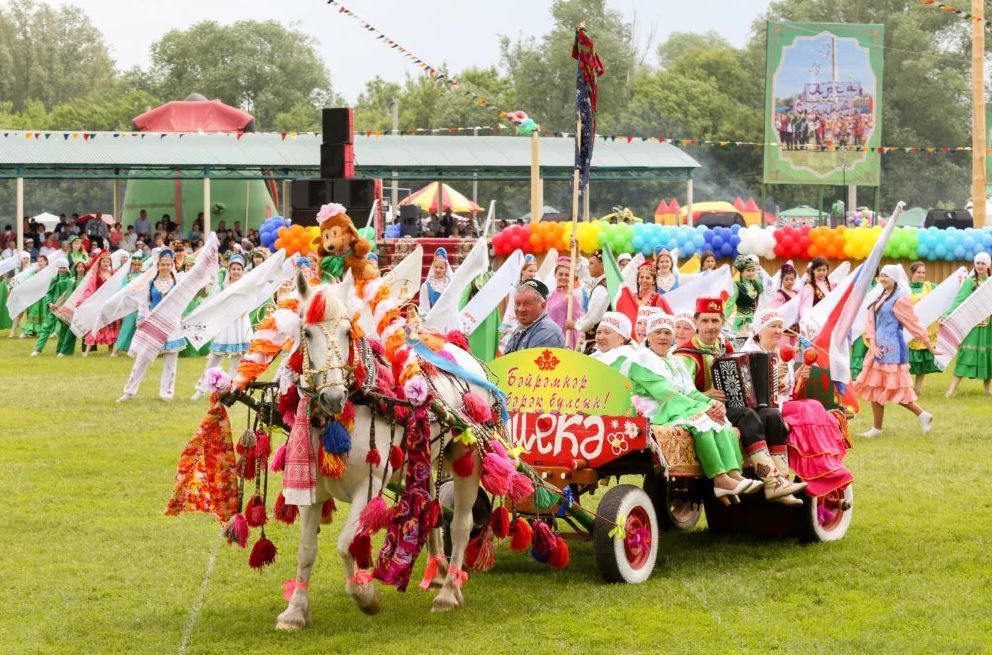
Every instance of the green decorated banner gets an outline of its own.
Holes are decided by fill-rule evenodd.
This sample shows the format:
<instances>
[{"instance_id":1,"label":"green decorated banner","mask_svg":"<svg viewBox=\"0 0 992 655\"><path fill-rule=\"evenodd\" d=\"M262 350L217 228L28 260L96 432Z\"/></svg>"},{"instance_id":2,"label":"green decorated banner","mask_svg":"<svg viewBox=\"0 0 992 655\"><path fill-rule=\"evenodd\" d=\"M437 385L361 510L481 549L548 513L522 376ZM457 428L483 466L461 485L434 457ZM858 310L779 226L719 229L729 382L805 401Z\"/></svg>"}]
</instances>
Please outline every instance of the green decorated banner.
<instances>
[{"instance_id":1,"label":"green decorated banner","mask_svg":"<svg viewBox=\"0 0 992 655\"><path fill-rule=\"evenodd\" d=\"M767 58L765 115L764 183L815 184L877 186L880 181L880 156L875 149L881 145L882 121L883 26L874 24L849 24L769 22L767 29Z\"/></svg>"}]
</instances>

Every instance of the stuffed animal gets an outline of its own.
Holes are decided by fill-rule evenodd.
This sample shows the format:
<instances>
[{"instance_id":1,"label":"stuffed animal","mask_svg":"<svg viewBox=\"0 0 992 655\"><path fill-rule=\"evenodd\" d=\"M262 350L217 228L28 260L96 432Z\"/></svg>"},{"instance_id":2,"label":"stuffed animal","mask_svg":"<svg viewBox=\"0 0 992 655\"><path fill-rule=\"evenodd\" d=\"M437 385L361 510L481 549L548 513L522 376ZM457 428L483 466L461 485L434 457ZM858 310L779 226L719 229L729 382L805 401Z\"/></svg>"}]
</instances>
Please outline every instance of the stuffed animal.
<instances>
[{"instance_id":1,"label":"stuffed animal","mask_svg":"<svg viewBox=\"0 0 992 655\"><path fill-rule=\"evenodd\" d=\"M376 276L376 266L365 258L371 250L371 244L360 236L342 204L330 203L322 206L316 217L320 228L320 236L313 241L320 259L320 269L322 281L329 282L331 278L342 279L347 269L351 271L355 280L367 280Z\"/></svg>"}]
</instances>

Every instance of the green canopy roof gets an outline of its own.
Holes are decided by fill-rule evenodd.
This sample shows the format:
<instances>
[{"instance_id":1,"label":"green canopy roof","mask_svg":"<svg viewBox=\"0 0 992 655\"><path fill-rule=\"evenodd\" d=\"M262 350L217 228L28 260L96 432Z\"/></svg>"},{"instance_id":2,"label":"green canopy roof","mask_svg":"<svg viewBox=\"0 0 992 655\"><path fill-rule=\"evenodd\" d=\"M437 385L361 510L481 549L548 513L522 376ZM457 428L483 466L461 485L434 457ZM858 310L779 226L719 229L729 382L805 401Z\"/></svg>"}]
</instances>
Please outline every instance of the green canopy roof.
<instances>
[{"instance_id":1,"label":"green canopy roof","mask_svg":"<svg viewBox=\"0 0 992 655\"><path fill-rule=\"evenodd\" d=\"M801 205L778 213L778 217L793 218L806 218L810 217L817 218L822 214L818 209L805 205Z\"/></svg>"},{"instance_id":2,"label":"green canopy roof","mask_svg":"<svg viewBox=\"0 0 992 655\"><path fill-rule=\"evenodd\" d=\"M0 130L0 178L147 178L154 179L195 178L240 179L313 177L319 174L321 135L310 133L211 133L32 132ZM530 138L511 136L361 136L356 136L354 146L357 172L360 176L390 178L395 174L404 180L529 180L530 160ZM593 156L591 180L688 180L699 163L674 145L645 140L618 141L597 139ZM566 137L541 137L540 142L542 178L547 179L570 179L573 171L574 141Z\"/></svg>"}]
</instances>

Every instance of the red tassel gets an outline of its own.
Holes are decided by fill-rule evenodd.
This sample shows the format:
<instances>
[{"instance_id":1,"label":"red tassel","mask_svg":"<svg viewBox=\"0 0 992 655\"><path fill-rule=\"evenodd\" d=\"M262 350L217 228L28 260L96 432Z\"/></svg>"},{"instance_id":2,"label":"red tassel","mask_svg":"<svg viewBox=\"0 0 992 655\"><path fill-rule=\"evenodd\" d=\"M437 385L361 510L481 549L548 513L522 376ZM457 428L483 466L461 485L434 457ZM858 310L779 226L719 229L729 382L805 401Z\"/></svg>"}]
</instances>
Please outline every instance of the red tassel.
<instances>
[{"instance_id":1,"label":"red tassel","mask_svg":"<svg viewBox=\"0 0 992 655\"><path fill-rule=\"evenodd\" d=\"M292 525L298 516L299 510L296 505L286 505L283 493L281 491L276 499L273 512L275 519L288 525Z\"/></svg>"},{"instance_id":2,"label":"red tassel","mask_svg":"<svg viewBox=\"0 0 992 655\"><path fill-rule=\"evenodd\" d=\"M425 377L432 379L438 377L438 371L437 367L433 364L425 361L421 361L420 366L421 370Z\"/></svg>"},{"instance_id":3,"label":"red tassel","mask_svg":"<svg viewBox=\"0 0 992 655\"><path fill-rule=\"evenodd\" d=\"M326 313L326 302L324 292L318 292L313 299L307 309L305 316L306 323L311 325L320 323L324 320Z\"/></svg>"},{"instance_id":4,"label":"red tassel","mask_svg":"<svg viewBox=\"0 0 992 655\"><path fill-rule=\"evenodd\" d=\"M376 365L377 385L380 389L392 389L395 385L395 380L391 368L378 364Z\"/></svg>"},{"instance_id":5,"label":"red tassel","mask_svg":"<svg viewBox=\"0 0 992 655\"><path fill-rule=\"evenodd\" d=\"M379 451L375 448L370 449L366 456L366 461L371 467L375 468L380 466L382 459Z\"/></svg>"},{"instance_id":6,"label":"red tassel","mask_svg":"<svg viewBox=\"0 0 992 655\"><path fill-rule=\"evenodd\" d=\"M466 548L465 557L465 562L468 567L477 571L488 571L493 568L495 561L495 549L493 543L493 534L492 530L487 528L482 535L476 537L470 540Z\"/></svg>"},{"instance_id":7,"label":"red tassel","mask_svg":"<svg viewBox=\"0 0 992 655\"><path fill-rule=\"evenodd\" d=\"M345 403L342 413L338 417L338 421L344 425L350 431L354 425L355 417L355 406L350 400Z\"/></svg>"},{"instance_id":8,"label":"red tassel","mask_svg":"<svg viewBox=\"0 0 992 655\"><path fill-rule=\"evenodd\" d=\"M361 388L365 384L367 372L363 363L360 361L355 364L353 372L355 387Z\"/></svg>"},{"instance_id":9,"label":"red tassel","mask_svg":"<svg viewBox=\"0 0 992 655\"><path fill-rule=\"evenodd\" d=\"M267 461L271 454L271 442L270 437L265 431L259 431L256 436L255 454L255 458L264 464Z\"/></svg>"},{"instance_id":10,"label":"red tassel","mask_svg":"<svg viewBox=\"0 0 992 655\"><path fill-rule=\"evenodd\" d=\"M567 567L570 561L570 554L568 546L564 539L558 536L554 548L547 562L552 568L561 569Z\"/></svg>"},{"instance_id":11,"label":"red tassel","mask_svg":"<svg viewBox=\"0 0 992 655\"><path fill-rule=\"evenodd\" d=\"M323 504L321 512L321 523L329 525L333 520L333 513L337 510L334 498L328 498Z\"/></svg>"},{"instance_id":12,"label":"red tassel","mask_svg":"<svg viewBox=\"0 0 992 655\"><path fill-rule=\"evenodd\" d=\"M333 479L338 479L344 474L345 468L344 460L338 455L326 453L321 446L319 453L319 466L321 474L325 477Z\"/></svg>"},{"instance_id":13,"label":"red tassel","mask_svg":"<svg viewBox=\"0 0 992 655\"><path fill-rule=\"evenodd\" d=\"M270 471L275 472L280 472L285 470L286 453L287 449L286 444L284 444L277 449L270 465Z\"/></svg>"},{"instance_id":14,"label":"red tassel","mask_svg":"<svg viewBox=\"0 0 992 655\"><path fill-rule=\"evenodd\" d=\"M496 496L505 496L511 491L512 479L516 471L512 461L493 453L487 453L483 460L482 474L481 479L483 487L490 493Z\"/></svg>"},{"instance_id":15,"label":"red tassel","mask_svg":"<svg viewBox=\"0 0 992 655\"><path fill-rule=\"evenodd\" d=\"M251 527L259 527L267 523L267 518L265 505L262 499L259 495L255 494L249 500L246 505L244 513L247 523Z\"/></svg>"},{"instance_id":16,"label":"red tassel","mask_svg":"<svg viewBox=\"0 0 992 655\"><path fill-rule=\"evenodd\" d=\"M259 570L274 563L277 552L275 545L263 535L254 545L249 557L249 566L254 569Z\"/></svg>"},{"instance_id":17,"label":"red tassel","mask_svg":"<svg viewBox=\"0 0 992 655\"><path fill-rule=\"evenodd\" d=\"M392 511L381 496L379 496L370 500L361 513L359 520L359 528L362 532L373 534L388 527L392 517Z\"/></svg>"},{"instance_id":18,"label":"red tassel","mask_svg":"<svg viewBox=\"0 0 992 655\"><path fill-rule=\"evenodd\" d=\"M547 524L542 521L536 521L533 527L533 533L531 553L536 560L543 563L547 563L556 545L558 539Z\"/></svg>"},{"instance_id":19,"label":"red tassel","mask_svg":"<svg viewBox=\"0 0 992 655\"><path fill-rule=\"evenodd\" d=\"M521 518L518 518L512 522L510 529L511 542L510 547L515 552L524 552L529 549L532 539L533 531L527 521Z\"/></svg>"},{"instance_id":20,"label":"red tassel","mask_svg":"<svg viewBox=\"0 0 992 655\"><path fill-rule=\"evenodd\" d=\"M458 347L466 351L470 351L470 347L466 335L462 332L458 330L451 330L445 336L445 340L449 343Z\"/></svg>"},{"instance_id":21,"label":"red tassel","mask_svg":"<svg viewBox=\"0 0 992 655\"><path fill-rule=\"evenodd\" d=\"M511 479L511 488L509 494L510 499L515 503L519 503L533 495L534 491L533 483L528 476L519 472L515 472Z\"/></svg>"},{"instance_id":22,"label":"red tassel","mask_svg":"<svg viewBox=\"0 0 992 655\"><path fill-rule=\"evenodd\" d=\"M369 535L362 532L358 532L349 546L349 554L354 558L356 565L359 569L366 569L372 566L372 561L371 554L372 550L371 539Z\"/></svg>"},{"instance_id":23,"label":"red tassel","mask_svg":"<svg viewBox=\"0 0 992 655\"><path fill-rule=\"evenodd\" d=\"M493 417L491 409L480 396L470 390L463 396L463 400L468 417L473 421L479 424L488 424L492 422Z\"/></svg>"},{"instance_id":24,"label":"red tassel","mask_svg":"<svg viewBox=\"0 0 992 655\"><path fill-rule=\"evenodd\" d=\"M228 521L223 530L223 535L227 540L229 545L235 543L242 548L246 547L249 534L249 527L243 514L237 513Z\"/></svg>"},{"instance_id":25,"label":"red tassel","mask_svg":"<svg viewBox=\"0 0 992 655\"><path fill-rule=\"evenodd\" d=\"M380 339L370 338L367 339L367 343L371 351L379 358L385 358L385 349Z\"/></svg>"},{"instance_id":26,"label":"red tassel","mask_svg":"<svg viewBox=\"0 0 992 655\"><path fill-rule=\"evenodd\" d=\"M290 369L298 375L302 375L302 367L303 363L302 358L302 349L299 348L293 352L290 357L287 364ZM292 410L295 411L295 406ZM291 387L292 389L296 387Z\"/></svg>"},{"instance_id":27,"label":"red tassel","mask_svg":"<svg viewBox=\"0 0 992 655\"><path fill-rule=\"evenodd\" d=\"M389 462L390 468L394 471L399 470L403 463L404 459L404 454L402 449L396 445L392 445L390 449Z\"/></svg>"},{"instance_id":28,"label":"red tassel","mask_svg":"<svg viewBox=\"0 0 992 655\"><path fill-rule=\"evenodd\" d=\"M493 510L489 525L493 532L495 537L501 539L505 538L509 535L510 527L510 517L509 512L505 506L501 506Z\"/></svg>"},{"instance_id":29,"label":"red tassel","mask_svg":"<svg viewBox=\"0 0 992 655\"><path fill-rule=\"evenodd\" d=\"M256 475L256 459L254 455L255 451L254 446L244 448L244 454L238 458L235 465L238 475L247 480L254 480Z\"/></svg>"},{"instance_id":30,"label":"red tassel","mask_svg":"<svg viewBox=\"0 0 992 655\"><path fill-rule=\"evenodd\" d=\"M419 585L420 589L425 590L429 589L431 583L434 577L438 575L441 565L446 563L446 558L442 555L438 555L429 558L423 574L422 579Z\"/></svg>"},{"instance_id":31,"label":"red tassel","mask_svg":"<svg viewBox=\"0 0 992 655\"><path fill-rule=\"evenodd\" d=\"M435 499L429 502L423 517L424 529L429 530L438 526L440 522L442 512L439 500Z\"/></svg>"},{"instance_id":32,"label":"red tassel","mask_svg":"<svg viewBox=\"0 0 992 655\"><path fill-rule=\"evenodd\" d=\"M460 457L454 460L452 466L452 470L454 474L460 477L469 477L474 471L474 460L475 450L469 450Z\"/></svg>"}]
</instances>

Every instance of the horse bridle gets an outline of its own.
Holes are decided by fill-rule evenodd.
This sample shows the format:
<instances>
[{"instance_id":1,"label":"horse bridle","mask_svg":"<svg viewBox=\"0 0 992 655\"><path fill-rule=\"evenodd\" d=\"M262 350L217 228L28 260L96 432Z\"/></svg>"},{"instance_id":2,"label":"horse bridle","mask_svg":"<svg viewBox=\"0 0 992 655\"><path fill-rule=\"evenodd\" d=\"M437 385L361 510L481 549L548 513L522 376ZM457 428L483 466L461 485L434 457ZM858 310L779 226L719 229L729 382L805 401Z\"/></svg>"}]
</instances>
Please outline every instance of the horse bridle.
<instances>
[{"instance_id":1,"label":"horse bridle","mask_svg":"<svg viewBox=\"0 0 992 655\"><path fill-rule=\"evenodd\" d=\"M324 389L335 387L342 387L347 392L353 384L355 367L349 363L342 354L336 340L332 335L337 332L339 325L343 318L332 319L330 329L323 322L315 325L323 334L327 343L325 354L325 362L323 366L317 369L312 368L312 364L307 343L306 334L301 327L302 373L309 385L309 393L315 396L319 395ZM326 381L326 374L336 370L346 371L342 379ZM325 375L325 381L318 384L318 375ZM352 341L352 355L354 352L354 342Z\"/></svg>"}]
</instances>

